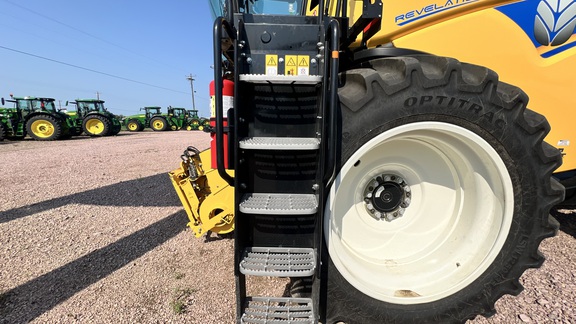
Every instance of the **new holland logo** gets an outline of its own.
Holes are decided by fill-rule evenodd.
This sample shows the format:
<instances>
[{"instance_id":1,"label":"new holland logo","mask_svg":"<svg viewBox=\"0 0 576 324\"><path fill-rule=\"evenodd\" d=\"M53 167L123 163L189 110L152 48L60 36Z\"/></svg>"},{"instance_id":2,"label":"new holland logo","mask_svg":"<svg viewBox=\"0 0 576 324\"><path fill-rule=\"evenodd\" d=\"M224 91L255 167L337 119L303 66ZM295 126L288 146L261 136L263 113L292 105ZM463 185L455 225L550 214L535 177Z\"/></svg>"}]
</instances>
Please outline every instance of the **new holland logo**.
<instances>
[{"instance_id":1,"label":"new holland logo","mask_svg":"<svg viewBox=\"0 0 576 324\"><path fill-rule=\"evenodd\" d=\"M537 8L537 12L534 25L534 34L537 41L544 46L557 46L566 43L571 37L575 30L576 24L576 2L569 0L541 0Z\"/></svg>"},{"instance_id":2,"label":"new holland logo","mask_svg":"<svg viewBox=\"0 0 576 324\"><path fill-rule=\"evenodd\" d=\"M520 26L533 43L540 56L544 58L548 58L572 49L576 46L576 0L527 0L495 8L507 16Z\"/></svg>"}]
</instances>

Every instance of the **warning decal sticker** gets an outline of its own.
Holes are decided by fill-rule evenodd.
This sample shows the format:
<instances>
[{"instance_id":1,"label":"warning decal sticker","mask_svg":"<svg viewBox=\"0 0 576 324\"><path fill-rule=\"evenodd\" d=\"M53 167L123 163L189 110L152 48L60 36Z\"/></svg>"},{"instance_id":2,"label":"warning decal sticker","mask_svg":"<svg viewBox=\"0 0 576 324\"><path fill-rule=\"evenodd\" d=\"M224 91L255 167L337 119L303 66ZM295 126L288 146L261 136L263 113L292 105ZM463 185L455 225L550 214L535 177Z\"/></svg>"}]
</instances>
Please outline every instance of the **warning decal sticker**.
<instances>
[{"instance_id":1,"label":"warning decal sticker","mask_svg":"<svg viewBox=\"0 0 576 324\"><path fill-rule=\"evenodd\" d=\"M285 75L298 75L298 63L297 65L298 60L298 56L294 55L286 55L285 58Z\"/></svg>"},{"instance_id":2,"label":"warning decal sticker","mask_svg":"<svg viewBox=\"0 0 576 324\"><path fill-rule=\"evenodd\" d=\"M269 75L274 76L278 74L278 55L266 55L266 75Z\"/></svg>"},{"instance_id":3,"label":"warning decal sticker","mask_svg":"<svg viewBox=\"0 0 576 324\"><path fill-rule=\"evenodd\" d=\"M309 75L309 56L305 55L299 55L298 58L298 75Z\"/></svg>"}]
</instances>

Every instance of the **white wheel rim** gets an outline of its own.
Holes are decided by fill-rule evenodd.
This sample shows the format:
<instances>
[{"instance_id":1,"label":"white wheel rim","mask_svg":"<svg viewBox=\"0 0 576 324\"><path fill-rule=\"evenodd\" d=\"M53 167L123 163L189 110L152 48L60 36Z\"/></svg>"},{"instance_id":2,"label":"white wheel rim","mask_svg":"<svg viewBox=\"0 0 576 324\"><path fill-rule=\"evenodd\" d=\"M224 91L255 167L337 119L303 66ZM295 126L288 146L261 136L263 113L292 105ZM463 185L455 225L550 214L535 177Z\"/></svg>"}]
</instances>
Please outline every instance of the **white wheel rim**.
<instances>
[{"instance_id":1,"label":"white wheel rim","mask_svg":"<svg viewBox=\"0 0 576 324\"><path fill-rule=\"evenodd\" d=\"M397 304L416 304L430 302L447 297L462 289L479 277L495 259L507 238L513 215L513 195L512 182L503 161L495 150L484 140L474 133L456 125L437 122L419 122L401 126L380 134L357 150L342 168L330 190L327 202L324 225L330 255L336 267L346 280L363 293L381 301ZM383 173L400 175L411 188L411 203L402 216L391 221L375 219L366 209L362 196L367 184L376 176Z\"/></svg>"}]
</instances>

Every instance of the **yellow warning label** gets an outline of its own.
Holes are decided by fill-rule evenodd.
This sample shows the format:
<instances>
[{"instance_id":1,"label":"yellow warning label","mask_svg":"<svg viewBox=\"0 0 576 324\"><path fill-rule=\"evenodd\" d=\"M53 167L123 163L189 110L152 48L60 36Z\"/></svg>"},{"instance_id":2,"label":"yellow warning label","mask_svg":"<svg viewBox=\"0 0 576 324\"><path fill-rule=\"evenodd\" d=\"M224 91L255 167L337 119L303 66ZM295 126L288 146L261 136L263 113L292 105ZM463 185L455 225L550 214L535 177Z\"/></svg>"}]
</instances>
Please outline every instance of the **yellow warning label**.
<instances>
[{"instance_id":1,"label":"yellow warning label","mask_svg":"<svg viewBox=\"0 0 576 324\"><path fill-rule=\"evenodd\" d=\"M285 75L297 75L298 73L298 66L297 64L298 60L298 56L296 55L286 55L285 58Z\"/></svg>"},{"instance_id":2,"label":"yellow warning label","mask_svg":"<svg viewBox=\"0 0 576 324\"><path fill-rule=\"evenodd\" d=\"M308 55L298 55L297 60L298 58L298 70L297 74L300 75L309 75L309 63L310 59Z\"/></svg>"},{"instance_id":3,"label":"yellow warning label","mask_svg":"<svg viewBox=\"0 0 576 324\"><path fill-rule=\"evenodd\" d=\"M266 61L266 75L277 75L278 73L278 55L266 55L265 59Z\"/></svg>"}]
</instances>

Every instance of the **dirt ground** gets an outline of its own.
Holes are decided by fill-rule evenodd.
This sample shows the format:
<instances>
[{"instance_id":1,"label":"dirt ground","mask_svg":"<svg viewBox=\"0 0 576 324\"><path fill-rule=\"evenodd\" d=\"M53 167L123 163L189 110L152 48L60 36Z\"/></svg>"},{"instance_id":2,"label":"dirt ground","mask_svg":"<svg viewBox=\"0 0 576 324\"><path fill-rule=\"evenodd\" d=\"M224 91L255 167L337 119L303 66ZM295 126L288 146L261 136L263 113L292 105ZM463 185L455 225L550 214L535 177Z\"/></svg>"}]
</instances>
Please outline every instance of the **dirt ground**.
<instances>
[{"instance_id":1,"label":"dirt ground","mask_svg":"<svg viewBox=\"0 0 576 324\"><path fill-rule=\"evenodd\" d=\"M233 323L235 308L233 265L233 241L230 237L197 239L186 226L188 220L166 173L178 167L182 151L189 144L205 150L209 145L209 135L199 131L157 132L146 131L139 133L122 132L116 137L94 138L82 137L56 142L37 142L29 139L17 142L2 141L0 147L0 323ZM525 289L519 297L504 296L496 305L498 314L488 319L478 318L472 323L576 323L576 216L562 214L558 216L562 228L556 237L544 241L540 248L548 260L541 269L527 271L522 278ZM272 281L257 287L263 293L281 295L285 288L284 281Z\"/></svg>"}]
</instances>

